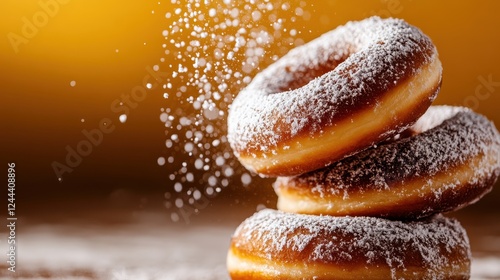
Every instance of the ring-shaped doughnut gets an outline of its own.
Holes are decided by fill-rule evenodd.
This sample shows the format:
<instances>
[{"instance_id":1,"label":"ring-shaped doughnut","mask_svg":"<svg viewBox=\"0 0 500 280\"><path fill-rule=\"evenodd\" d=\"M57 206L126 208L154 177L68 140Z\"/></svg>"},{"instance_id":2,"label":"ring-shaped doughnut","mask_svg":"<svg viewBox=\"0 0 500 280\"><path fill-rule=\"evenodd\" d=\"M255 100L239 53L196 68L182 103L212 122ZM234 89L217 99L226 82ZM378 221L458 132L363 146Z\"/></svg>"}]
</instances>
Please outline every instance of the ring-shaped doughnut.
<instances>
[{"instance_id":1,"label":"ring-shaped doughnut","mask_svg":"<svg viewBox=\"0 0 500 280\"><path fill-rule=\"evenodd\" d=\"M493 123L481 115L462 107L440 106L432 106L409 131L414 135L371 148L333 164L325 168L295 177L279 177L273 186L278 195L278 209L289 212L324 215L334 215L373 216L403 219L412 219L459 209L476 201L491 190L500 173L500 135Z\"/></svg>"},{"instance_id":2,"label":"ring-shaped doughnut","mask_svg":"<svg viewBox=\"0 0 500 280\"><path fill-rule=\"evenodd\" d=\"M441 215L420 221L404 222L371 217L342 217L307 215L281 212L273 210L262 210L246 220L240 225L233 235L227 259L227 266L232 279L365 279L468 279L470 270L470 247L466 232L456 220L446 218Z\"/></svg>"},{"instance_id":3,"label":"ring-shaped doughnut","mask_svg":"<svg viewBox=\"0 0 500 280\"><path fill-rule=\"evenodd\" d=\"M367 148L378 142L399 133L413 123L427 110L440 88L442 69L436 49L429 38L418 29L399 19L382 19L375 17L357 22L351 22L291 51L257 75L249 85L238 94L231 106L228 118L228 140L236 156L246 168L263 176L293 176L317 169Z\"/></svg>"}]
</instances>

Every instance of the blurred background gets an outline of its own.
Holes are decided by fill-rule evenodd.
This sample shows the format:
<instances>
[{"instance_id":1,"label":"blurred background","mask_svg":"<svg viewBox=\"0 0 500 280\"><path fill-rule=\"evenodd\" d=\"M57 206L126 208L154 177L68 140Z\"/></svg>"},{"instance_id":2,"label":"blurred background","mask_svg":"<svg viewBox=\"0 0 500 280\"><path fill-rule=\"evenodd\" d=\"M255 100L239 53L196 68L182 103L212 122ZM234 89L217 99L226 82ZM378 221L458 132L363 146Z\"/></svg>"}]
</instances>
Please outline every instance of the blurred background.
<instances>
[{"instance_id":1,"label":"blurred background","mask_svg":"<svg viewBox=\"0 0 500 280\"><path fill-rule=\"evenodd\" d=\"M232 98L257 72L290 49L314 38L350 20L359 20L372 15L402 18L423 30L437 46L444 69L443 86L435 103L468 106L500 125L500 41L499 2L491 0L448 2L400 0L354 1L268 1L272 4L249 6L250 1L180 1L4 0L0 5L0 92L3 99L0 126L2 163L15 162L17 178L16 196L17 214L26 232L26 243L40 250L31 252L25 246L25 261L36 261L44 251L30 227L42 226L50 240L52 232L50 226L70 225L125 224L130 222L159 221L164 227L174 227L182 233L200 225L227 226L228 235L239 222L260 207L275 207L276 198L270 186L273 180L258 178L245 172L233 157L225 141L225 114ZM496 188L478 203L459 212L465 223L474 224L469 231L483 237L481 219L498 222L500 190L497 182ZM224 85L207 95L206 89L198 91L196 82L204 80L192 74L195 56L213 58L213 69L204 72L211 86ZM235 43L227 34L238 34L239 28L247 28L246 47L235 51L231 59L225 51ZM200 46L190 44L196 23L215 36L198 40ZM485 233L490 240L500 240L499 228ZM191 26L179 24L184 16L194 18ZM27 273L25 277L41 275L50 269ZM83 268L77 277L95 277ZM483 239L471 237L471 241L479 247ZM231 75L224 84L219 80L227 74ZM62 250L57 261L62 261L66 253ZM1 197L7 197L6 188L2 188ZM497 244L491 252L500 252ZM120 270L112 276L120 279ZM115 236L107 231L101 236ZM219 59L220 51L227 59ZM252 41L257 47L249 48Z\"/></svg>"}]
</instances>

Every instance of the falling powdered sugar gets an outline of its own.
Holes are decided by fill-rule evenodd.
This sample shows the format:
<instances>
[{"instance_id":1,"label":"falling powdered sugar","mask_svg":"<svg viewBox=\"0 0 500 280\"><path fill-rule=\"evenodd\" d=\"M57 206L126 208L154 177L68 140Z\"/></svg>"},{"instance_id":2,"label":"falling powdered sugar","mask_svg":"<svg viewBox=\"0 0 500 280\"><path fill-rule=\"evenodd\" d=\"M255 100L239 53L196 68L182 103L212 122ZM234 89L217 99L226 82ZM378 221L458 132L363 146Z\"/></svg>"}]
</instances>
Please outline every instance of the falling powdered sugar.
<instances>
[{"instance_id":1,"label":"falling powdered sugar","mask_svg":"<svg viewBox=\"0 0 500 280\"><path fill-rule=\"evenodd\" d=\"M310 17L305 1L275 1L255 0L233 1L171 0L164 15L169 27L161 32L165 39L163 46L165 55L153 69L172 73L162 86L166 105L160 111L160 120L165 126L165 154L160 156L157 162L169 170L169 179L176 188L170 188L165 194L165 206L172 211L172 221L187 221L188 217L208 205L208 200L230 185L239 185L248 186L251 182L251 175L240 169L227 142L226 131L226 115L235 94L252 80L252 78L260 69L260 64L269 64L288 51L290 47L304 44L300 37L301 31L288 25L292 24L301 26L300 22ZM273 47L273 55L268 55L268 50ZM300 7L300 14L293 7Z\"/></svg>"}]
</instances>

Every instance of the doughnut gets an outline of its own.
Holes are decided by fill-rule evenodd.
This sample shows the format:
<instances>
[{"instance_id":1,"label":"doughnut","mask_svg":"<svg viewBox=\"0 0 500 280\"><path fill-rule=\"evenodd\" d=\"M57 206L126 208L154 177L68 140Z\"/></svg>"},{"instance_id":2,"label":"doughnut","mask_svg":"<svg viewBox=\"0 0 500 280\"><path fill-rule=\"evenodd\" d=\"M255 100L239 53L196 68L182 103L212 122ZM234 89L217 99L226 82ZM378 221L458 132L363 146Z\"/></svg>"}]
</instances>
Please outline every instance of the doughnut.
<instances>
[{"instance_id":1,"label":"doughnut","mask_svg":"<svg viewBox=\"0 0 500 280\"><path fill-rule=\"evenodd\" d=\"M228 271L233 280L240 279L469 279L471 256L467 234L458 221L444 217L440 215L419 221L405 222L373 217L342 217L309 215L289 213L272 210L262 210L246 220L237 228L232 238L227 258Z\"/></svg>"},{"instance_id":2,"label":"doughnut","mask_svg":"<svg viewBox=\"0 0 500 280\"><path fill-rule=\"evenodd\" d=\"M289 212L308 214L367 216L383 217L393 219L416 219L438 213L456 210L475 202L491 190L500 174L500 135L493 123L484 117L466 108L446 106L433 106L405 133L408 137L381 144L344 159L325 168L294 177L279 177L273 185L278 196L278 209Z\"/></svg>"},{"instance_id":3,"label":"doughnut","mask_svg":"<svg viewBox=\"0 0 500 280\"><path fill-rule=\"evenodd\" d=\"M437 51L431 40L418 29L399 19L383 19L374 17L357 22L350 22L304 45L297 47L262 71L236 96L230 108L228 116L228 140L236 156L244 167L264 177L294 176L318 169L365 149L404 130L416 121L425 112L437 95L441 84L442 68Z\"/></svg>"}]
</instances>

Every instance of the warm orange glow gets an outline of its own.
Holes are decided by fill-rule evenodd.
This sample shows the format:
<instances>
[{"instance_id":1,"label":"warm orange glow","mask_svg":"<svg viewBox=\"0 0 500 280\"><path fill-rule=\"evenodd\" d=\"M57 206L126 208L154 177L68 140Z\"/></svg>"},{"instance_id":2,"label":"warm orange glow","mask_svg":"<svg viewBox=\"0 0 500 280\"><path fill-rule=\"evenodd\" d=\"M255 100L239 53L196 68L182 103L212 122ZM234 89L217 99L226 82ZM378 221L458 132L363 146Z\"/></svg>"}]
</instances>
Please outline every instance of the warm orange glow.
<instances>
[{"instance_id":1,"label":"warm orange glow","mask_svg":"<svg viewBox=\"0 0 500 280\"><path fill-rule=\"evenodd\" d=\"M157 63L162 54L161 46L164 42L160 32L167 27L168 20L163 17L171 2L165 1L158 5L156 1L129 1L27 0L23 1L5 0L0 5L0 34L5 38L0 41L0 56L3 67L2 92L21 91L26 83L26 76L30 74L30 84L46 89L56 95L63 95L70 80L79 80L79 85L86 84L98 85L85 95L101 103L104 96L115 96L125 81L137 80L145 66ZM307 40L349 20L359 19L372 14L401 17L418 26L432 38L438 47L444 67L443 91L438 100L439 103L465 104L476 107L479 111L498 119L495 111L500 95L493 92L499 85L484 89L479 88L485 80L500 81L499 61L500 38L495 13L500 7L496 1L476 1L458 5L429 1L393 1L313 1L314 13L305 29L312 33L302 35ZM29 97L32 91L25 91ZM477 95L475 99L469 95ZM483 102L487 97L489 102Z\"/></svg>"},{"instance_id":2,"label":"warm orange glow","mask_svg":"<svg viewBox=\"0 0 500 280\"><path fill-rule=\"evenodd\" d=\"M6 156L21 162L29 162L29 168L47 184L55 179L50 165L51 161L64 159L66 145L75 145L82 137L81 130L97 128L101 119L110 118L117 127L116 131L106 136L104 142L73 175L75 179L93 174L103 177L121 174L133 168L132 176L140 178L152 170L158 171L157 179L164 180L166 171L159 169L155 161L164 149L164 126L159 120L160 108L169 106L169 101L164 99L159 89L152 90L148 97L129 115L126 125L118 122L119 114L110 109L114 100L121 99L123 94L129 94L134 87L141 84L148 66L159 65L162 71L168 71L170 57L164 53L165 49L173 49L161 34L172 22L164 16L167 11L173 12L171 1L28 0L5 0L0 3L0 58L1 76L0 91L4 101L2 129L9 132L4 145L8 146ZM295 27L303 32L298 37L307 41L347 21L361 19L374 14L404 18L410 23L419 27L432 38L438 49L444 70L443 85L436 104L466 105L500 123L498 108L500 101L500 36L497 13L500 9L500 2L487 0L456 3L429 1L382 0L378 1L305 1L310 17ZM291 9L298 8L300 0L289 1ZM269 53L280 53L280 46L273 46ZM104 170L100 166L113 167ZM160 63L162 56L167 61Z\"/></svg>"},{"instance_id":3,"label":"warm orange glow","mask_svg":"<svg viewBox=\"0 0 500 280\"><path fill-rule=\"evenodd\" d=\"M265 15L247 16L248 21L260 21L252 27L292 36L290 40L275 40L257 64L262 68L298 43L306 42L350 20L359 20L374 14L403 18L429 35L437 47L443 67L443 86L435 104L465 105L486 116L500 126L500 1L488 0L465 1L403 0L59 0L0 0L0 152L3 186L0 216L2 220L0 279L47 279L225 279L228 275L224 262L231 235L239 223L257 209L276 206L276 197L271 186L273 179L263 179L244 173L222 140L216 146L214 139L224 137L225 116L216 119L218 113L227 111L232 95L237 95L239 74L226 79L229 89L223 94L216 112L207 116L187 100L198 98L199 89L192 85L177 99L177 90L188 79L174 79L171 90L163 90L150 69L159 69L162 80L171 75L180 62L173 56L178 49L162 35L177 17L165 17L167 12L175 14L174 8L198 1L204 14L209 14L205 3L214 8L229 2L241 8L247 1L276 6L276 18ZM477 204L459 212L469 233L473 255L472 278L498 279L499 243L498 204L500 181L493 191ZM204 116L210 120L192 129L179 125L170 126L159 120L168 118L165 107L171 109L178 121L181 116ZM15 163L15 190L11 188L7 197L7 163ZM227 62L224 66L240 68L246 51L242 48L234 61ZM178 138L191 138L188 147L183 141L169 142L173 133ZM441 260L423 246L426 260ZM189 34L185 30L174 35L177 41L185 40ZM58 162L63 178L60 183L53 163ZM212 57L216 48L212 45L204 51ZM217 19L212 18L206 28L213 30ZM248 71L247 82L258 70L253 68ZM16 257L17 272L8 271ZM286 22L275 29L277 16ZM14 202L15 213L10 214L8 204ZM221 130L220 135L214 136L208 131ZM210 73L206 80L213 81L216 74ZM193 141L201 133L204 142ZM13 234L18 236L15 244L10 244ZM153 83L147 91L145 81ZM309 276L312 271L298 271ZM227 34L237 29L232 25ZM213 88L220 90L216 80Z\"/></svg>"}]
</instances>

